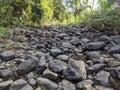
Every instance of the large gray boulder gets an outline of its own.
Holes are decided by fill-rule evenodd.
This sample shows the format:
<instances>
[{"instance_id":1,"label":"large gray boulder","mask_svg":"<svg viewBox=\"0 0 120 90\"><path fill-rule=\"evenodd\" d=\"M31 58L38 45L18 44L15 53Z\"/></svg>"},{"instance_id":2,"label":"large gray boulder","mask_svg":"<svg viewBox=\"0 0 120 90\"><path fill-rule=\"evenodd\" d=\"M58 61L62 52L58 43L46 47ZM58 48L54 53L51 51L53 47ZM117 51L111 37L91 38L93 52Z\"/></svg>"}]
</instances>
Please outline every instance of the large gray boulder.
<instances>
[{"instance_id":1,"label":"large gray boulder","mask_svg":"<svg viewBox=\"0 0 120 90\"><path fill-rule=\"evenodd\" d=\"M79 80L77 81L81 80L86 79L86 72L85 63L82 61L70 60L68 64L68 65L67 69L63 70L63 73L62 71L64 78L65 78L69 80Z\"/></svg>"}]
</instances>

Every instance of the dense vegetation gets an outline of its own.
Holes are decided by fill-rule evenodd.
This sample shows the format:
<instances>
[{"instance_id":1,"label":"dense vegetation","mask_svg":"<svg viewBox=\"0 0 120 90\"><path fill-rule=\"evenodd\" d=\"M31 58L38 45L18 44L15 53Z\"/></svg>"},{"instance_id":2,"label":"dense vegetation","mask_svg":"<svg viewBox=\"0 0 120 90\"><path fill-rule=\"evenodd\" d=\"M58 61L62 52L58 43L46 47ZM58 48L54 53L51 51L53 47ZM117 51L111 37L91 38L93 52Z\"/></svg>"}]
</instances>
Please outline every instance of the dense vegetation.
<instances>
[{"instance_id":1,"label":"dense vegetation","mask_svg":"<svg viewBox=\"0 0 120 90\"><path fill-rule=\"evenodd\" d=\"M25 25L34 26L39 26L43 24L64 24L64 25L72 23L81 23L87 25L98 26L107 25L105 26L110 26L114 28L119 28L120 24L120 13L119 4L119 0L4 0L0 0L0 26L3 27L14 27L21 24ZM96 3L95 2L97 1L97 9L94 9ZM116 7L115 5L116 3Z\"/></svg>"}]
</instances>

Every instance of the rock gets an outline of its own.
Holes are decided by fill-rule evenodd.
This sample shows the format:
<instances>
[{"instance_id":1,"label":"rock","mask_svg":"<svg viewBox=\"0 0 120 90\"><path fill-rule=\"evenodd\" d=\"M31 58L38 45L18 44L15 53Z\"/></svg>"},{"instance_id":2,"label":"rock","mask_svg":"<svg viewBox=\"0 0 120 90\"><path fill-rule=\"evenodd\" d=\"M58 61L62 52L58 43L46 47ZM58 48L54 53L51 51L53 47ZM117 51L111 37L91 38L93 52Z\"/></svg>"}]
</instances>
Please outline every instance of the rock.
<instances>
[{"instance_id":1,"label":"rock","mask_svg":"<svg viewBox=\"0 0 120 90\"><path fill-rule=\"evenodd\" d=\"M101 90L114 90L114 89L102 86L98 85L94 87L96 88L94 89Z\"/></svg>"},{"instance_id":2,"label":"rock","mask_svg":"<svg viewBox=\"0 0 120 90\"><path fill-rule=\"evenodd\" d=\"M27 60L23 62L17 67L17 72L21 75L22 75L26 74L30 72L34 69L38 62L39 61L33 60Z\"/></svg>"},{"instance_id":3,"label":"rock","mask_svg":"<svg viewBox=\"0 0 120 90\"><path fill-rule=\"evenodd\" d=\"M67 80L63 79L65 80L62 80L61 85L58 86L60 87L56 90L76 90L76 89L75 85L71 82Z\"/></svg>"},{"instance_id":4,"label":"rock","mask_svg":"<svg viewBox=\"0 0 120 90\"><path fill-rule=\"evenodd\" d=\"M36 80L34 78L30 78L29 80L29 84L33 86L36 84Z\"/></svg>"},{"instance_id":5,"label":"rock","mask_svg":"<svg viewBox=\"0 0 120 90\"><path fill-rule=\"evenodd\" d=\"M8 81L1 82L0 85L0 90L8 90L10 86L13 82L13 80L6 80Z\"/></svg>"},{"instance_id":6,"label":"rock","mask_svg":"<svg viewBox=\"0 0 120 90\"><path fill-rule=\"evenodd\" d=\"M1 53L0 52L0 57L3 61L7 61L12 60L15 56L14 52L12 51L5 51Z\"/></svg>"},{"instance_id":7,"label":"rock","mask_svg":"<svg viewBox=\"0 0 120 90\"><path fill-rule=\"evenodd\" d=\"M88 59L92 60L93 59L99 59L101 57L100 52L94 51L90 51L92 52L87 52L86 54L88 58Z\"/></svg>"},{"instance_id":8,"label":"rock","mask_svg":"<svg viewBox=\"0 0 120 90\"><path fill-rule=\"evenodd\" d=\"M63 70L63 73L62 71L64 78L65 78L69 80L79 80L77 81L81 80L86 79L86 72L85 63L82 61L70 60L68 64L68 65L67 69Z\"/></svg>"},{"instance_id":9,"label":"rock","mask_svg":"<svg viewBox=\"0 0 120 90\"><path fill-rule=\"evenodd\" d=\"M48 69L46 69L43 73L43 77L47 78L53 81L57 80L58 76L59 75L53 72Z\"/></svg>"},{"instance_id":10,"label":"rock","mask_svg":"<svg viewBox=\"0 0 120 90\"><path fill-rule=\"evenodd\" d=\"M110 54L120 54L120 46L114 46L110 48L107 52Z\"/></svg>"},{"instance_id":11,"label":"rock","mask_svg":"<svg viewBox=\"0 0 120 90\"><path fill-rule=\"evenodd\" d=\"M110 73L105 71L102 71L98 72L95 78L98 84L103 86L107 86L105 87L110 86L109 79Z\"/></svg>"},{"instance_id":12,"label":"rock","mask_svg":"<svg viewBox=\"0 0 120 90\"><path fill-rule=\"evenodd\" d=\"M101 63L97 64L94 65L89 67L88 69L88 73L91 74L95 72L99 72L101 69L105 67L105 64Z\"/></svg>"},{"instance_id":13,"label":"rock","mask_svg":"<svg viewBox=\"0 0 120 90\"><path fill-rule=\"evenodd\" d=\"M13 60L18 64L19 64L25 61L25 59L24 59L17 58Z\"/></svg>"},{"instance_id":14,"label":"rock","mask_svg":"<svg viewBox=\"0 0 120 90\"><path fill-rule=\"evenodd\" d=\"M60 49L51 49L50 51L50 55L54 57L55 57L63 53Z\"/></svg>"},{"instance_id":15,"label":"rock","mask_svg":"<svg viewBox=\"0 0 120 90\"><path fill-rule=\"evenodd\" d=\"M110 61L108 61L108 65L112 67L120 66L120 61L114 60Z\"/></svg>"},{"instance_id":16,"label":"rock","mask_svg":"<svg viewBox=\"0 0 120 90\"><path fill-rule=\"evenodd\" d=\"M46 68L47 67L46 62L45 56L41 56L41 57L38 64L37 64L36 68L36 72L39 74L41 74Z\"/></svg>"},{"instance_id":17,"label":"rock","mask_svg":"<svg viewBox=\"0 0 120 90\"><path fill-rule=\"evenodd\" d=\"M29 85L25 85L24 87L19 90L33 90L33 88ZM14 90L16 90L15 88Z\"/></svg>"},{"instance_id":18,"label":"rock","mask_svg":"<svg viewBox=\"0 0 120 90\"><path fill-rule=\"evenodd\" d=\"M104 42L105 43L110 43L111 41L109 37L105 35L104 35L102 36L97 40Z\"/></svg>"},{"instance_id":19,"label":"rock","mask_svg":"<svg viewBox=\"0 0 120 90\"><path fill-rule=\"evenodd\" d=\"M80 82L77 83L76 88L81 89L86 89L89 85L89 87L93 87L91 85L95 83L91 80L89 78L88 80L84 80Z\"/></svg>"},{"instance_id":20,"label":"rock","mask_svg":"<svg viewBox=\"0 0 120 90\"><path fill-rule=\"evenodd\" d=\"M54 72L58 72L58 73L67 68L67 64L65 62L58 60L53 60L49 61L49 68Z\"/></svg>"},{"instance_id":21,"label":"rock","mask_svg":"<svg viewBox=\"0 0 120 90\"><path fill-rule=\"evenodd\" d=\"M120 35L115 35L117 36L112 36L111 39L111 41L115 42L115 43L120 45Z\"/></svg>"},{"instance_id":22,"label":"rock","mask_svg":"<svg viewBox=\"0 0 120 90\"><path fill-rule=\"evenodd\" d=\"M89 42L91 43L86 43L88 44L84 47L88 50L100 50L104 48L105 44L104 42Z\"/></svg>"},{"instance_id":23,"label":"rock","mask_svg":"<svg viewBox=\"0 0 120 90\"><path fill-rule=\"evenodd\" d=\"M67 42L62 42L62 46L61 44L62 48L68 48L69 49L74 47L71 43Z\"/></svg>"},{"instance_id":24,"label":"rock","mask_svg":"<svg viewBox=\"0 0 120 90\"><path fill-rule=\"evenodd\" d=\"M109 68L109 71L111 75L114 79L118 79L119 81L120 77L120 69L116 68Z\"/></svg>"},{"instance_id":25,"label":"rock","mask_svg":"<svg viewBox=\"0 0 120 90\"><path fill-rule=\"evenodd\" d=\"M58 58L57 59L67 62L69 60L69 56L65 55L60 55L56 57Z\"/></svg>"},{"instance_id":26,"label":"rock","mask_svg":"<svg viewBox=\"0 0 120 90\"><path fill-rule=\"evenodd\" d=\"M48 79L39 77L38 79L37 77L37 83L41 88L41 90L57 90L58 86L57 84L52 81L51 81Z\"/></svg>"},{"instance_id":27,"label":"rock","mask_svg":"<svg viewBox=\"0 0 120 90\"><path fill-rule=\"evenodd\" d=\"M77 46L79 46L81 43L79 38L75 37L73 37L71 41L70 41L72 45Z\"/></svg>"},{"instance_id":28,"label":"rock","mask_svg":"<svg viewBox=\"0 0 120 90\"><path fill-rule=\"evenodd\" d=\"M19 80L14 81L9 89L10 90L21 90L25 85L26 87L27 83L26 81L22 79L17 79Z\"/></svg>"},{"instance_id":29,"label":"rock","mask_svg":"<svg viewBox=\"0 0 120 90\"><path fill-rule=\"evenodd\" d=\"M0 77L5 78L3 79L8 78L12 75L12 70L10 69L4 69L0 70Z\"/></svg>"}]
</instances>

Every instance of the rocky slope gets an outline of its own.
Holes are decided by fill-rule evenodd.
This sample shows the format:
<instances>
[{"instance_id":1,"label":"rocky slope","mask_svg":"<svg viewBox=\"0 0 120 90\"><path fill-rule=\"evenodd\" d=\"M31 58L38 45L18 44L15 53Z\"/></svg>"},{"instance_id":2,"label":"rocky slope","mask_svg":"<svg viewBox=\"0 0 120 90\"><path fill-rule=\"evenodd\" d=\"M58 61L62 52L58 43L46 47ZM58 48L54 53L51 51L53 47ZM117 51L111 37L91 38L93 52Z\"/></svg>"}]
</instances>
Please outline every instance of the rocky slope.
<instances>
[{"instance_id":1,"label":"rocky slope","mask_svg":"<svg viewBox=\"0 0 120 90\"><path fill-rule=\"evenodd\" d=\"M0 46L0 90L120 90L120 35L115 35L111 32L107 31L100 31L93 28L72 25L70 26L54 26L37 29L35 28L16 28L14 33L11 33L11 38L4 41L7 42L12 43L12 45L8 46L12 49L8 49L4 48L2 44Z\"/></svg>"}]
</instances>

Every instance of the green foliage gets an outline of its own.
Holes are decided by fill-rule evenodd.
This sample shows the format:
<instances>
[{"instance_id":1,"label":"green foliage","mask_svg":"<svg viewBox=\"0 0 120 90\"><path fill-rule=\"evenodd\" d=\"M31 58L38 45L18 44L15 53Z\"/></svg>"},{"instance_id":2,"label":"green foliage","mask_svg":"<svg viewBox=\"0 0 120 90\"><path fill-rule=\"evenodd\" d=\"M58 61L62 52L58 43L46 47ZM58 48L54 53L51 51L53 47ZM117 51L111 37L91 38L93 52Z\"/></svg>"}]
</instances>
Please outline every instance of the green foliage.
<instances>
[{"instance_id":1,"label":"green foliage","mask_svg":"<svg viewBox=\"0 0 120 90\"><path fill-rule=\"evenodd\" d=\"M9 32L7 28L1 27L0 28L0 37L4 37L8 38L9 36Z\"/></svg>"}]
</instances>

